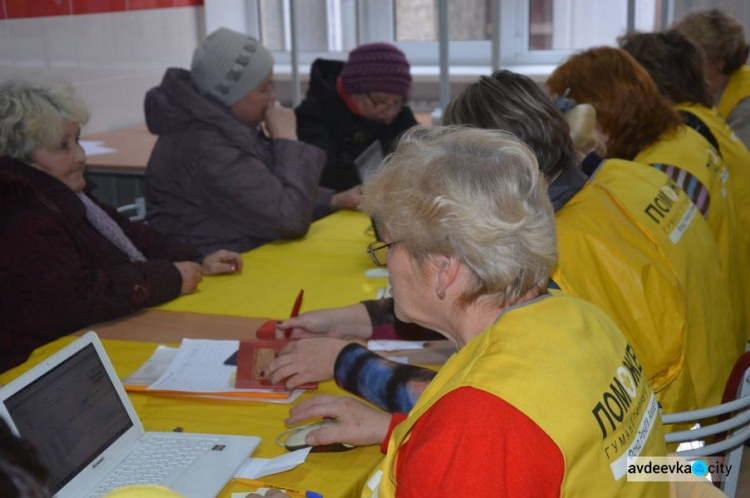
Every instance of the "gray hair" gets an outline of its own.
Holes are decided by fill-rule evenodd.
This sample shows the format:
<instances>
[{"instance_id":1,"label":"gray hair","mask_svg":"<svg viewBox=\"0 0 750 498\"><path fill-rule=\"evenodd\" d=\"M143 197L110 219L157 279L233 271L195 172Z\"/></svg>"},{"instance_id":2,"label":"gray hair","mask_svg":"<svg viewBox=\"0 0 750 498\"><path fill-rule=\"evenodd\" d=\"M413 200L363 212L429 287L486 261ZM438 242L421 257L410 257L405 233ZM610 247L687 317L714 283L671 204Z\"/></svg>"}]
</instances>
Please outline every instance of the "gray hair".
<instances>
[{"instance_id":1,"label":"gray hair","mask_svg":"<svg viewBox=\"0 0 750 498\"><path fill-rule=\"evenodd\" d=\"M533 152L513 135L507 132L459 127L429 127L416 126L404 134L393 154L388 157L381 173L365 183L362 206L391 238L404 246L413 260L422 268L430 255L456 256L469 270L472 277L469 287L456 303L464 308L483 296L491 296L503 305L512 304L532 289L545 290L550 273L557 261L557 252L554 213L547 194L546 183L540 173Z\"/></svg>"},{"instance_id":2,"label":"gray hair","mask_svg":"<svg viewBox=\"0 0 750 498\"><path fill-rule=\"evenodd\" d=\"M750 51L750 47L745 39L743 25L729 13L721 9L688 12L676 23L672 27L690 38L704 49L706 55L709 60L723 60L724 64L720 71L725 75L729 75L745 65Z\"/></svg>"},{"instance_id":3,"label":"gray hair","mask_svg":"<svg viewBox=\"0 0 750 498\"><path fill-rule=\"evenodd\" d=\"M39 147L56 148L63 135L63 127L66 120L83 126L89 120L89 113L85 105L73 88L69 84L44 85L16 80L6 82L0 86L0 157L7 157L22 161L29 161L34 151Z\"/></svg>"}]
</instances>

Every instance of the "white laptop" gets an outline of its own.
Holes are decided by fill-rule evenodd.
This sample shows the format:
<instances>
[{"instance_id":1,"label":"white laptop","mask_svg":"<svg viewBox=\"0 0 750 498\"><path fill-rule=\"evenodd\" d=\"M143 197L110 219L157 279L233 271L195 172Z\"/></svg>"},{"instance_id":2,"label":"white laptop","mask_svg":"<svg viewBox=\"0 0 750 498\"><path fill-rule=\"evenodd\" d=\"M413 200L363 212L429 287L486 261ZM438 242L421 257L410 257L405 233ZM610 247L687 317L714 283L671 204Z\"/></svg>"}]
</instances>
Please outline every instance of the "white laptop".
<instances>
[{"instance_id":1,"label":"white laptop","mask_svg":"<svg viewBox=\"0 0 750 498\"><path fill-rule=\"evenodd\" d=\"M88 331L84 336L18 378L0 390L0 414L15 432L34 445L50 473L50 489L58 498L102 496L116 487L129 484L161 484L188 497L212 497L219 493L243 461L251 455L261 441L256 437L199 434L145 432L123 387L96 334Z\"/></svg>"}]
</instances>

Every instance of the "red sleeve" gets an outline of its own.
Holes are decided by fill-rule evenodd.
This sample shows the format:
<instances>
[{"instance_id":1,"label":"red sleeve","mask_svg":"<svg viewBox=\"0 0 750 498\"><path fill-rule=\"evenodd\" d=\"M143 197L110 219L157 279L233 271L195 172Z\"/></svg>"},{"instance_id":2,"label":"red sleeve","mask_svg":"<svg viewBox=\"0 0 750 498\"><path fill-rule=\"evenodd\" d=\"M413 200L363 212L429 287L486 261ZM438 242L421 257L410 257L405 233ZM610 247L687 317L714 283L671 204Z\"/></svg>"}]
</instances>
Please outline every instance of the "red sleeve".
<instances>
[{"instance_id":1,"label":"red sleeve","mask_svg":"<svg viewBox=\"0 0 750 498\"><path fill-rule=\"evenodd\" d=\"M407 418L409 414L399 413L397 412L392 414L392 416L387 435L386 436L381 444L381 452L385 455L387 452L388 444L391 437L392 433L396 426L397 426Z\"/></svg>"},{"instance_id":2,"label":"red sleeve","mask_svg":"<svg viewBox=\"0 0 750 498\"><path fill-rule=\"evenodd\" d=\"M564 462L562 454L552 439L530 419L510 404L495 396L475 388L462 387L444 396L415 423L410 439L400 450L396 468L397 484L396 496L400 498L434 496L468 497L487 496L533 496L538 497L559 496L564 473Z\"/></svg>"}]
</instances>

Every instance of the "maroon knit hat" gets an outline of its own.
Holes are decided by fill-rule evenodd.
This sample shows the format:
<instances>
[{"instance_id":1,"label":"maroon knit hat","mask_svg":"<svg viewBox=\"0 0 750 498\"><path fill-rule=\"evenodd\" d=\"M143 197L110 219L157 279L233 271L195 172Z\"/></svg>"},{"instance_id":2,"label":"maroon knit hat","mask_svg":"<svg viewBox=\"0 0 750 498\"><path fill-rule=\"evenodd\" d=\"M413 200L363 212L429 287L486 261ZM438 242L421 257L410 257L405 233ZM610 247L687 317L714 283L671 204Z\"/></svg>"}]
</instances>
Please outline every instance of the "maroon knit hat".
<instances>
[{"instance_id":1,"label":"maroon knit hat","mask_svg":"<svg viewBox=\"0 0 750 498\"><path fill-rule=\"evenodd\" d=\"M411 84L410 66L403 52L393 45L386 43L370 43L362 45L351 51L341 73L341 79L345 90L350 94L357 94L373 92L382 92L401 96L406 100Z\"/></svg>"}]
</instances>

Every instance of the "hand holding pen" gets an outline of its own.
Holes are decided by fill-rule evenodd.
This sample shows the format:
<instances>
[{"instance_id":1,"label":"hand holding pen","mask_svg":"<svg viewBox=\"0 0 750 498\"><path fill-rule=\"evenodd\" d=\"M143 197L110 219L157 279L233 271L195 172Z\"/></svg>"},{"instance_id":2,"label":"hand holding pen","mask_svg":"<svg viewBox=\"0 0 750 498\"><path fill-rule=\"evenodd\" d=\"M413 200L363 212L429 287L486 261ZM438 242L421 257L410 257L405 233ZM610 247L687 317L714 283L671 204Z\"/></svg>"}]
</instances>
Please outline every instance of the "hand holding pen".
<instances>
[{"instance_id":1,"label":"hand holding pen","mask_svg":"<svg viewBox=\"0 0 750 498\"><path fill-rule=\"evenodd\" d=\"M267 320L256 332L256 339L276 339L277 322L273 320ZM304 289L301 289L294 303L291 313L290 318L294 318L298 316L300 311L304 295ZM283 332L284 338L290 339L291 334L291 330L284 330Z\"/></svg>"}]
</instances>

